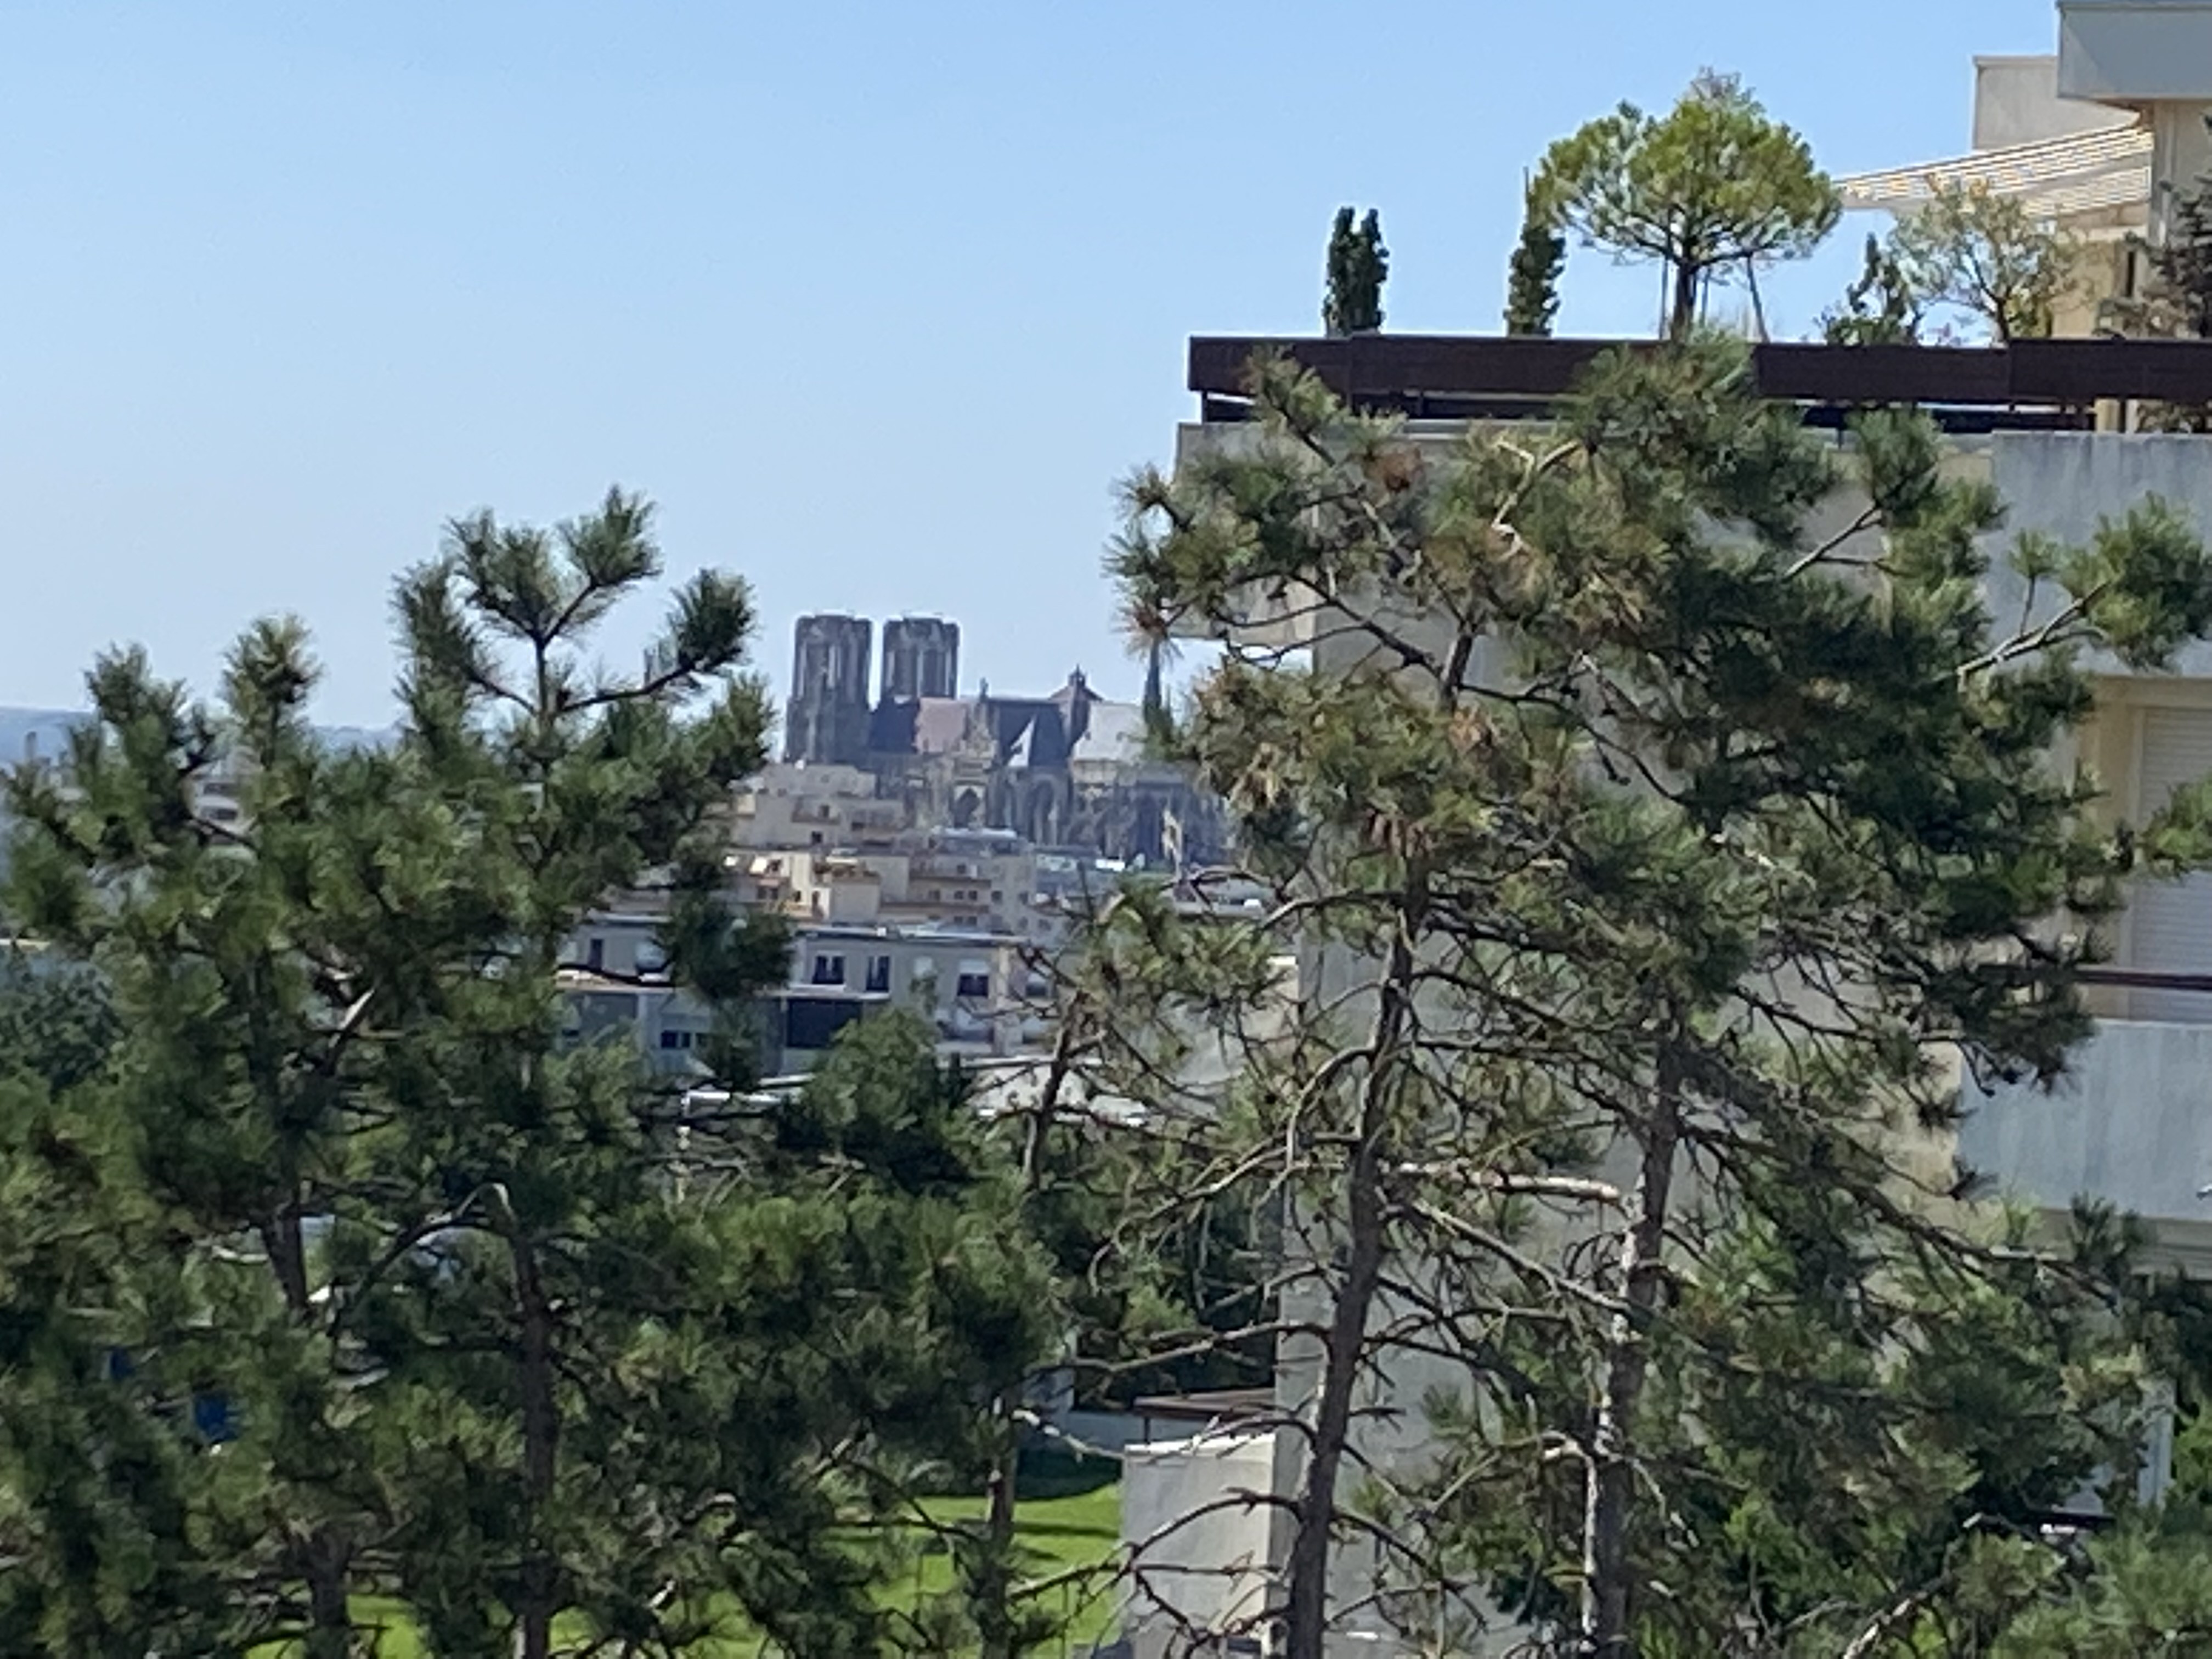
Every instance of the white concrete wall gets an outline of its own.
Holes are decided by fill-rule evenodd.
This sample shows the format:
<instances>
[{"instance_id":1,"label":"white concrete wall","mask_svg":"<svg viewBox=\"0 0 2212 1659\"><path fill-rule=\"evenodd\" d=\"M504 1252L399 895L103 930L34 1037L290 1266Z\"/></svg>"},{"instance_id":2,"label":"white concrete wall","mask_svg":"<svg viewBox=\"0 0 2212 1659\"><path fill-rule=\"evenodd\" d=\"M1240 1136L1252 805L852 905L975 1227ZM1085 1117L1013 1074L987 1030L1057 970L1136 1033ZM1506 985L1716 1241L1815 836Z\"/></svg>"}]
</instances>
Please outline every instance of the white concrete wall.
<instances>
[{"instance_id":1,"label":"white concrete wall","mask_svg":"<svg viewBox=\"0 0 2212 1659\"><path fill-rule=\"evenodd\" d=\"M2051 55L2035 57L1986 57L1976 58L1972 138L1972 149L1981 150L2029 143L2129 123L2130 112L2059 96L2059 58Z\"/></svg>"},{"instance_id":2,"label":"white concrete wall","mask_svg":"<svg viewBox=\"0 0 2212 1659\"><path fill-rule=\"evenodd\" d=\"M1264 1498L1270 1488L1275 1435L1267 1432L1133 1444L1125 1450L1121 1494L1122 1545L1133 1554L1133 1583L1122 1619L1135 1659L1164 1659L1188 1651L1182 1638L1185 1630L1232 1631L1256 1619L1266 1607L1269 1509L1244 1498Z\"/></svg>"},{"instance_id":3,"label":"white concrete wall","mask_svg":"<svg viewBox=\"0 0 2212 1659\"><path fill-rule=\"evenodd\" d=\"M2159 495L2189 515L2200 535L2212 536L2212 439L2197 436L2069 432L1997 433L1989 441L1992 480L2007 509L2006 523L1990 547L1990 599L2001 627L2017 621L2026 586L2009 565L2009 548L2021 532L2033 531L2074 545L2088 542L2104 520L2117 520L2150 496ZM2212 678L2212 643L2185 647L2173 672L2189 678ZM2045 621L2060 609L2063 597L2046 590L2030 620ZM2102 656L2085 659L2094 671L2122 676L2132 672L2113 658Z\"/></svg>"}]
</instances>

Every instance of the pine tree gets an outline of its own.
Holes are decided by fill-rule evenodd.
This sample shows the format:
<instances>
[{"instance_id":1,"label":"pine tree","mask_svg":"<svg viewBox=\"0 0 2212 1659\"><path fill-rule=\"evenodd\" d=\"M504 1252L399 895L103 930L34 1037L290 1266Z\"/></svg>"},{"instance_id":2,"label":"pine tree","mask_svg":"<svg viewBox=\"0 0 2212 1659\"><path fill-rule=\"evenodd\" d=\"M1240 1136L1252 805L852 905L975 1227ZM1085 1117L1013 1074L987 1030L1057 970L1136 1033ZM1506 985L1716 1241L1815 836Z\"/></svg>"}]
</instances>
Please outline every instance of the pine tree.
<instances>
[{"instance_id":1,"label":"pine tree","mask_svg":"<svg viewBox=\"0 0 2212 1659\"><path fill-rule=\"evenodd\" d=\"M593 668L594 630L661 569L645 503L616 492L595 512L550 532L471 517L398 590L404 718L388 747L331 753L306 725L315 671L295 625L260 624L234 651L219 704L204 709L130 653L105 659L90 680L95 716L54 773L15 779L14 913L106 978L124 1033L112 1070L77 1085L46 1115L63 1134L5 1142L7 1178L82 1202L100 1232L32 1234L38 1274L13 1288L43 1336L30 1366L0 1380L0 1420L38 1427L0 1440L0 1478L31 1564L8 1583L49 1652L231 1651L289 1640L313 1659L362 1653L378 1597L436 1652L712 1651L738 1621L798 1659L886 1652L899 1632L880 1592L891 1516L911 1513L898 1473L975 1442L976 1407L1055 1340L1050 1289L1004 1236L1003 1174L968 1118L963 1091L886 1031L791 1103L752 1098L753 993L784 974L781 932L726 908L718 817L731 787L763 762L765 694L742 665L753 618L743 583L708 572L680 588L641 678ZM631 1046L564 1036L561 984L571 939L594 906L650 884L665 896L671 969L716 1015L712 1094L656 1079ZM237 823L202 813L203 783L219 763L242 777Z\"/></svg>"},{"instance_id":2,"label":"pine tree","mask_svg":"<svg viewBox=\"0 0 2212 1659\"><path fill-rule=\"evenodd\" d=\"M98 1073L120 1036L111 994L102 977L80 963L38 962L21 954L0 959L0 1076L30 1073L54 1094L71 1089Z\"/></svg>"},{"instance_id":3,"label":"pine tree","mask_svg":"<svg viewBox=\"0 0 2212 1659\"><path fill-rule=\"evenodd\" d=\"M1219 1032L1235 1062L1205 1111L1177 1109L1217 1179L1252 1178L1284 1195L1280 1365L1301 1470L1288 1504L1279 1613L1293 1659L1315 1659L1347 1610L1366 1607L1425 1638L1508 1609L1559 1650L1592 1656L1726 1651L1768 1611L1776 1564L1826 1550L1835 1565L1801 1574L1805 1640L1881 1638L1899 1591L1882 1570L1961 1545L1963 1496L2016 1522L2067 1494L2124 1440L2139 1364L2127 1342L2094 1337L2120 1252L2027 1249L1926 1199L1923 1142L1959 1109L1946 1054L2010 1076L2052 1076L2087 1026L2075 988L2132 856L2093 816L2094 788L2048 757L2092 705L2077 647L2154 665L2212 626L2212 560L2171 511L2148 502L2081 550L2023 544L2018 562L2072 600L2057 629L2001 634L1976 593L2000 507L1984 487L1944 480L1933 428L1891 411L1863 417L1850 459L1870 527L1823 542L1807 526L1843 480L1794 415L1749 396L1737 346L1711 343L1602 362L1547 441L1484 432L1445 457L1346 412L1314 381L1279 365L1260 379L1261 439L1139 480L1117 568L1136 611L1226 642L1186 722L1185 754L1237 811L1246 872L1266 894L1238 925L1183 926L1130 912L1109 990L1121 1015L1102 1072L1164 1113L1192 1032ZM1377 1411L1429 1412L1443 1464L1391 1455L1413 1426ZM1310 617L1311 663L1284 662L1283 617ZM1897 1538L1898 1504L1926 1533Z\"/></svg>"},{"instance_id":4,"label":"pine tree","mask_svg":"<svg viewBox=\"0 0 2212 1659\"><path fill-rule=\"evenodd\" d=\"M1966 185L1938 185L1928 203L1900 222L1889 236L1887 252L1902 283L1921 307L1948 307L1972 317L1997 344L2051 334L2057 305L2078 282L2079 238L2033 215L2025 204L1978 181Z\"/></svg>"},{"instance_id":5,"label":"pine tree","mask_svg":"<svg viewBox=\"0 0 2212 1659\"><path fill-rule=\"evenodd\" d=\"M2207 175L2176 200L2163 240L2152 251L2151 261L2157 284L2174 309L2179 328L2189 338L2212 338L2212 175Z\"/></svg>"},{"instance_id":6,"label":"pine tree","mask_svg":"<svg viewBox=\"0 0 2212 1659\"><path fill-rule=\"evenodd\" d=\"M1383 321L1382 295L1389 268L1388 252L1382 242L1378 210L1370 210L1356 226L1353 208L1340 208L1334 222L1328 251L1322 320L1327 334L1340 337L1380 330Z\"/></svg>"},{"instance_id":7,"label":"pine tree","mask_svg":"<svg viewBox=\"0 0 2212 1659\"><path fill-rule=\"evenodd\" d=\"M1796 131L1771 119L1735 76L1701 73L1668 114L1656 118L1626 103L1549 147L1532 186L1549 219L1621 261L1658 261L1667 273L1668 293L1662 332L1668 337L1684 338L1697 321L1707 283L1809 252L1832 229L1841 210L1837 191Z\"/></svg>"},{"instance_id":8,"label":"pine tree","mask_svg":"<svg viewBox=\"0 0 2212 1659\"><path fill-rule=\"evenodd\" d=\"M1504 323L1508 336L1549 337L1559 307L1559 281L1565 264L1566 244L1545 203L1540 199L1532 179L1527 189L1522 229L1510 261Z\"/></svg>"}]
</instances>

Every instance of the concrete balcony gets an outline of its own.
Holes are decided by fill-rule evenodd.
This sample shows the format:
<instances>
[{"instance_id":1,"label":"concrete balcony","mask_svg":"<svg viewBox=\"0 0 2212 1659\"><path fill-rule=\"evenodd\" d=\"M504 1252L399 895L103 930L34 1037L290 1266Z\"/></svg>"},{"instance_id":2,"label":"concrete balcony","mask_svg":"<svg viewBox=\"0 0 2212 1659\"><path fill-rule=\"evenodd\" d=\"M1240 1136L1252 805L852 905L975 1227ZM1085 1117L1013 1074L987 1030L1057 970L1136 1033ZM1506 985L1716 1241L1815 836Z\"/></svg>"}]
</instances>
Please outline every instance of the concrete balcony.
<instances>
[{"instance_id":1,"label":"concrete balcony","mask_svg":"<svg viewBox=\"0 0 2212 1659\"><path fill-rule=\"evenodd\" d=\"M2077 1054L2071 1073L2050 1091L2005 1085L1984 1092L1970 1079L1964 1085L1967 1115L1959 1133L1958 1156L2007 1194L2050 1212L2064 1212L2078 1195L2101 1199L2151 1224L2160 1264L2212 1273L2212 1197L2199 1195L2212 1181L2212 1024L2122 1020L2105 1022Z\"/></svg>"},{"instance_id":2,"label":"concrete balcony","mask_svg":"<svg viewBox=\"0 0 2212 1659\"><path fill-rule=\"evenodd\" d=\"M2137 108L2161 103L2212 101L2212 0L2060 0L2059 94L2063 97Z\"/></svg>"}]
</instances>

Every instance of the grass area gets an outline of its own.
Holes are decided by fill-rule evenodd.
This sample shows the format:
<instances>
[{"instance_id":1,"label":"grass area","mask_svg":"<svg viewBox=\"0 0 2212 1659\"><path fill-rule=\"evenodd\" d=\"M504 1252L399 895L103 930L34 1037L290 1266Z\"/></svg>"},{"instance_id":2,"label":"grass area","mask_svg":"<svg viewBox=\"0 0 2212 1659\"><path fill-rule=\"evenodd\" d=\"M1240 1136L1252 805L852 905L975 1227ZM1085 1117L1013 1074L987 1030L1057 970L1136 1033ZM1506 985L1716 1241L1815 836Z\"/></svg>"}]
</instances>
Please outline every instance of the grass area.
<instances>
[{"instance_id":1,"label":"grass area","mask_svg":"<svg viewBox=\"0 0 2212 1659\"><path fill-rule=\"evenodd\" d=\"M1017 1537L1026 1553L1030 1575L1041 1578L1078 1569L1101 1568L1087 1580L1048 1594L1044 1604L1063 1624L1068 1651L1079 1654L1104 1636L1112 1619L1115 1599L1108 1567L1119 1540L1119 1485L1104 1484L1052 1497L1023 1498L1017 1509ZM924 1556L911 1600L943 1593L952 1587L952 1566L948 1557L939 1553ZM984 1506L981 1498L950 1498L926 1504L933 1520L943 1522L980 1520Z\"/></svg>"},{"instance_id":2,"label":"grass area","mask_svg":"<svg viewBox=\"0 0 2212 1659\"><path fill-rule=\"evenodd\" d=\"M1116 1599L1108 1568L1119 1540L1119 1489L1113 1464L1093 1462L1083 1465L1058 1459L1024 1471L1017 1515L1017 1534L1031 1577L1040 1578L1094 1566L1102 1570L1048 1595L1044 1605L1063 1623L1065 1636L1044 1650L1045 1659L1085 1653L1109 1632ZM953 1569L950 1556L940 1549L921 1553L912 1577L891 1589L892 1605L910 1607L953 1588ZM365 1601L359 1616L384 1627L376 1650L380 1659L427 1659L425 1651L398 1607L380 1601ZM933 1522L943 1525L980 1521L985 1510L981 1497L953 1496L927 1500L923 1506ZM734 1637L723 1644L712 1659L758 1659L762 1650L755 1638Z\"/></svg>"}]
</instances>

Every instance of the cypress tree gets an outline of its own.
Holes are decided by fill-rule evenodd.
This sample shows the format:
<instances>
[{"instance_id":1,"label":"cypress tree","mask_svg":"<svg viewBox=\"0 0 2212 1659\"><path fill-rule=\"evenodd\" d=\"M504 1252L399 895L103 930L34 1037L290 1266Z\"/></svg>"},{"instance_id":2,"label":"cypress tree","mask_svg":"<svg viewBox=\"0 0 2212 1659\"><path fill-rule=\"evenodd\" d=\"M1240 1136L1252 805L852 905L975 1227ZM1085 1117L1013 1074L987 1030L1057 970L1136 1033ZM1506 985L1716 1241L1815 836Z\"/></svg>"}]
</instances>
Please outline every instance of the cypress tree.
<instances>
[{"instance_id":1,"label":"cypress tree","mask_svg":"<svg viewBox=\"0 0 2212 1659\"><path fill-rule=\"evenodd\" d=\"M1504 323L1509 336L1549 337L1559 303L1558 283L1565 264L1566 240L1531 182L1525 193L1524 214L1521 234L1511 258Z\"/></svg>"},{"instance_id":2,"label":"cypress tree","mask_svg":"<svg viewBox=\"0 0 2212 1659\"><path fill-rule=\"evenodd\" d=\"M1914 343L1918 338L1920 307L1894 258L1875 235L1868 235L1861 275L1847 289L1843 306L1822 317L1823 338L1830 344L1889 344Z\"/></svg>"},{"instance_id":3,"label":"cypress tree","mask_svg":"<svg viewBox=\"0 0 2212 1659\"><path fill-rule=\"evenodd\" d=\"M1355 210L1344 206L1336 215L1328 244L1322 318L1325 332L1337 337L1379 330L1383 323L1382 293L1388 274L1389 257L1382 238L1378 210L1371 210L1355 225Z\"/></svg>"}]
</instances>

